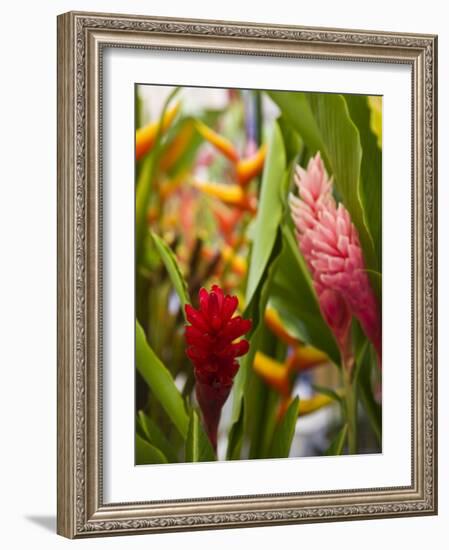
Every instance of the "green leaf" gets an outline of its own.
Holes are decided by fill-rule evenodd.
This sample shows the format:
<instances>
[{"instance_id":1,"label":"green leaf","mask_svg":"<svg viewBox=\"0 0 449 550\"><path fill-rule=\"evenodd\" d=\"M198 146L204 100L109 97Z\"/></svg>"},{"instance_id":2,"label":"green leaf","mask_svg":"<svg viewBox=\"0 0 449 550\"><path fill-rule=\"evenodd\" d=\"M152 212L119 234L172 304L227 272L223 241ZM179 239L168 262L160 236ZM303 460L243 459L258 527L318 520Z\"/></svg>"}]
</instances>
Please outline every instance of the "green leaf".
<instances>
[{"instance_id":1,"label":"green leaf","mask_svg":"<svg viewBox=\"0 0 449 550\"><path fill-rule=\"evenodd\" d=\"M382 190L382 152L378 145L376 137L371 128L371 111L368 102L368 96L351 94L346 94L345 96L351 118L357 128L359 133L362 151L360 190L360 197L367 225L373 239L380 271L382 253L381 230Z\"/></svg>"},{"instance_id":2,"label":"green leaf","mask_svg":"<svg viewBox=\"0 0 449 550\"><path fill-rule=\"evenodd\" d=\"M170 372L156 355L148 343L143 330L137 320L136 323L136 365L138 370L169 417L172 421L183 438L185 439L187 435L189 420L185 407L183 399L175 384Z\"/></svg>"},{"instance_id":3,"label":"green leaf","mask_svg":"<svg viewBox=\"0 0 449 550\"><path fill-rule=\"evenodd\" d=\"M377 96L368 96L368 103L370 111L370 129L375 135L378 147L382 150L382 106L383 100L382 96L375 95Z\"/></svg>"},{"instance_id":4,"label":"green leaf","mask_svg":"<svg viewBox=\"0 0 449 550\"><path fill-rule=\"evenodd\" d=\"M206 434L200 421L198 415L193 408L190 415L188 431L185 447L185 458L186 462L204 462L217 460L215 454L208 437Z\"/></svg>"},{"instance_id":5,"label":"green leaf","mask_svg":"<svg viewBox=\"0 0 449 550\"><path fill-rule=\"evenodd\" d=\"M286 168L286 156L281 132L277 123L275 123L273 129L263 173L259 203L255 226L256 239L253 241L246 292L246 303L250 305L262 276L267 266L274 245L278 227L282 216L283 206L281 193L283 180Z\"/></svg>"},{"instance_id":6,"label":"green leaf","mask_svg":"<svg viewBox=\"0 0 449 550\"><path fill-rule=\"evenodd\" d=\"M326 450L325 455L330 456L336 456L342 454L347 435L348 427L346 423L341 430L340 430L332 441L328 449Z\"/></svg>"},{"instance_id":7,"label":"green leaf","mask_svg":"<svg viewBox=\"0 0 449 550\"><path fill-rule=\"evenodd\" d=\"M309 151L314 154L319 150L329 173L333 175L335 187L343 203L350 213L353 222L358 230L368 268L378 270L378 260L374 246L374 242L367 224L367 216L361 200L361 169L362 151L359 133L349 114L346 102L342 95L334 94L291 92L287 93L274 91L267 92L281 110L282 114L292 125L300 135Z\"/></svg>"},{"instance_id":8,"label":"green leaf","mask_svg":"<svg viewBox=\"0 0 449 550\"><path fill-rule=\"evenodd\" d=\"M163 239L153 232L151 232L152 237L160 257L169 275L171 281L174 287L182 305L182 311L185 317L185 305L190 303L190 299L187 284L179 268L175 254L173 252Z\"/></svg>"},{"instance_id":9,"label":"green leaf","mask_svg":"<svg viewBox=\"0 0 449 550\"><path fill-rule=\"evenodd\" d=\"M358 387L360 399L365 410L369 421L378 442L381 446L382 438L382 406L375 399L372 386L372 380L371 376L373 369L377 369L377 360L375 352L371 345L367 345L359 357L360 364L356 366L357 370L355 374L357 377Z\"/></svg>"},{"instance_id":10,"label":"green leaf","mask_svg":"<svg viewBox=\"0 0 449 550\"><path fill-rule=\"evenodd\" d=\"M293 439L295 433L296 423L298 419L299 407L299 397L296 397L289 406L288 408L275 430L269 454L269 458L285 458L289 456L290 449Z\"/></svg>"},{"instance_id":11,"label":"green leaf","mask_svg":"<svg viewBox=\"0 0 449 550\"><path fill-rule=\"evenodd\" d=\"M278 118L278 122L283 138L287 161L289 163L294 161L296 165L296 161L297 157L302 154L304 147L303 141L295 130L289 122L285 119L286 118L282 116Z\"/></svg>"},{"instance_id":12,"label":"green leaf","mask_svg":"<svg viewBox=\"0 0 449 550\"><path fill-rule=\"evenodd\" d=\"M272 281L281 248L281 242L280 231L277 229L275 244L264 272L260 280L252 301L246 307L243 316L252 319L253 325L251 331L247 336L250 346L249 351L240 361L240 368L234 380L232 414L231 421L234 423L239 418L243 395L248 384L248 374L251 370L255 354L258 348L263 325L261 322L263 318L270 291L272 285Z\"/></svg>"},{"instance_id":13,"label":"green leaf","mask_svg":"<svg viewBox=\"0 0 449 550\"><path fill-rule=\"evenodd\" d=\"M370 279L371 285L377 298L378 298L379 304L381 304L382 300L382 274L376 271L367 269L366 272L367 272Z\"/></svg>"},{"instance_id":14,"label":"green leaf","mask_svg":"<svg viewBox=\"0 0 449 550\"><path fill-rule=\"evenodd\" d=\"M161 450L171 464L178 462L178 457L176 451L157 424L147 415L143 411L139 411L137 417L137 422L141 429L147 440Z\"/></svg>"},{"instance_id":15,"label":"green leaf","mask_svg":"<svg viewBox=\"0 0 449 550\"><path fill-rule=\"evenodd\" d=\"M243 394L247 392L254 356L261 343L263 328L262 322L272 287L276 266L281 248L282 239L279 227L285 208L285 198L287 191L287 185L290 180L290 169L285 168L285 153L282 143L282 137L277 124L275 124L270 147L272 156L277 151L282 156L284 169L283 173L275 174L272 168L265 172L262 181L262 194L261 201L264 205L263 210L264 214L256 219L254 230L253 248L250 263L250 272L256 273L263 266L261 275L253 278L254 290L249 290L249 282L247 288L247 299L244 317L252 319L253 323L252 331L248 336L250 347L249 353L241 359L239 371L234 382L233 397L232 422L235 423L239 417ZM262 255L265 259L265 251L261 250L260 242L267 244L269 252L267 261L261 261ZM246 409L244 433L248 430L248 417L250 413ZM270 220L270 206L274 217ZM269 226L271 235L265 234ZM276 219L277 223L271 223Z\"/></svg>"},{"instance_id":16,"label":"green leaf","mask_svg":"<svg viewBox=\"0 0 449 550\"><path fill-rule=\"evenodd\" d=\"M277 412L279 401L279 393L264 382L264 380L251 368L248 374L247 384L245 390L244 402L245 408L245 425L247 437L250 443L249 450L249 458L263 458L267 456L270 446L277 421ZM283 360L285 356L285 348L283 345L283 352L282 356L277 357L276 353L278 346L278 341L276 337L268 328L265 323L261 321L258 331L258 337L255 348L267 355L278 359Z\"/></svg>"},{"instance_id":17,"label":"green leaf","mask_svg":"<svg viewBox=\"0 0 449 550\"><path fill-rule=\"evenodd\" d=\"M334 338L329 328L322 317L315 292L312 285L310 275L300 252L291 228L286 223L282 227L282 249L271 289L270 302L279 314L282 320L286 324L288 331L301 340L325 352L335 364L339 364L339 352Z\"/></svg>"},{"instance_id":18,"label":"green leaf","mask_svg":"<svg viewBox=\"0 0 449 550\"><path fill-rule=\"evenodd\" d=\"M250 451L250 458L265 458L269 457L269 451L277 422L277 413L280 400L278 392L262 381L259 376L259 383L262 387L258 396L259 400L259 408L256 412L253 424L253 430ZM253 371L253 378L249 387L253 391L257 386L253 381L258 375Z\"/></svg>"},{"instance_id":19,"label":"green leaf","mask_svg":"<svg viewBox=\"0 0 449 550\"><path fill-rule=\"evenodd\" d=\"M149 464L159 464L168 463L167 459L163 453L156 447L147 441L142 438L139 434L136 434L136 438L135 455L136 464L140 465Z\"/></svg>"},{"instance_id":20,"label":"green leaf","mask_svg":"<svg viewBox=\"0 0 449 550\"><path fill-rule=\"evenodd\" d=\"M299 134L303 140L305 145L312 151L317 151L322 149L322 135L316 121L315 116L308 100L308 94L301 92L268 91L267 93L280 109L282 114L283 121L288 121ZM323 159L328 164L327 151L321 151Z\"/></svg>"},{"instance_id":21,"label":"green leaf","mask_svg":"<svg viewBox=\"0 0 449 550\"><path fill-rule=\"evenodd\" d=\"M239 417L237 421L233 423L229 433L228 440L228 444L226 458L228 460L239 460L241 455L241 450L243 441L244 427L244 404L241 405Z\"/></svg>"}]
</instances>

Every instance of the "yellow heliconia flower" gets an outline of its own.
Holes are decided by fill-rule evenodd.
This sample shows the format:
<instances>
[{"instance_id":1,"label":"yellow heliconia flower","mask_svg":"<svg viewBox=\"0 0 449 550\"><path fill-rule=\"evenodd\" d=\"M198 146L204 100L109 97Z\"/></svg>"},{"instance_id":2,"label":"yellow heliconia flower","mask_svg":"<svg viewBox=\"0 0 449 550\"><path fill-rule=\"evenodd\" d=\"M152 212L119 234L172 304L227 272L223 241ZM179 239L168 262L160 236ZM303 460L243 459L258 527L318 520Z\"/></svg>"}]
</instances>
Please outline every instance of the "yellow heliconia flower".
<instances>
[{"instance_id":1,"label":"yellow heliconia flower","mask_svg":"<svg viewBox=\"0 0 449 550\"><path fill-rule=\"evenodd\" d=\"M263 144L254 155L248 158L241 158L237 150L230 140L214 131L200 120L195 120L195 127L205 140L210 143L234 164L238 183L244 187L256 176L260 174L263 168L267 150L266 144Z\"/></svg>"},{"instance_id":2,"label":"yellow heliconia flower","mask_svg":"<svg viewBox=\"0 0 449 550\"><path fill-rule=\"evenodd\" d=\"M304 399L305 398L300 399L299 404L298 416L301 417L315 412L321 409L330 405L335 402L332 398L326 395L322 394L317 394L312 397ZM279 421L287 410L290 404L294 400L290 396L283 399L280 404L278 413L277 417ZM344 394L340 391L336 392L341 396Z\"/></svg>"},{"instance_id":3,"label":"yellow heliconia flower","mask_svg":"<svg viewBox=\"0 0 449 550\"><path fill-rule=\"evenodd\" d=\"M299 408L299 416L304 416L310 414L327 406L334 402L332 398L326 395L322 394L318 394L308 399L300 399Z\"/></svg>"},{"instance_id":4,"label":"yellow heliconia flower","mask_svg":"<svg viewBox=\"0 0 449 550\"><path fill-rule=\"evenodd\" d=\"M257 351L254 358L253 368L256 373L264 379L264 381L281 393L283 396L290 396L290 381L288 369L285 364L279 362L271 358L259 351Z\"/></svg>"},{"instance_id":5,"label":"yellow heliconia flower","mask_svg":"<svg viewBox=\"0 0 449 550\"><path fill-rule=\"evenodd\" d=\"M239 159L239 155L236 149L230 140L222 136L213 130L201 121L196 119L195 123L195 127L202 137L210 143L230 160L234 163L237 163Z\"/></svg>"},{"instance_id":6,"label":"yellow heliconia flower","mask_svg":"<svg viewBox=\"0 0 449 550\"><path fill-rule=\"evenodd\" d=\"M195 179L191 183L196 188L212 197L219 199L226 204L240 208L244 210L248 210L253 213L256 211L256 201L255 197L248 196L238 184L226 184L215 182L208 182Z\"/></svg>"},{"instance_id":7,"label":"yellow heliconia flower","mask_svg":"<svg viewBox=\"0 0 449 550\"><path fill-rule=\"evenodd\" d=\"M237 179L240 185L245 186L255 177L261 173L263 168L266 156L267 150L266 144L263 144L254 155L248 158L242 159L239 160L236 165L236 171Z\"/></svg>"},{"instance_id":8,"label":"yellow heliconia flower","mask_svg":"<svg viewBox=\"0 0 449 550\"><path fill-rule=\"evenodd\" d=\"M294 336L287 331L277 311L272 307L268 306L265 311L264 319L267 326L277 337L290 346L294 346L294 351L288 358L286 363L290 370L303 370L320 364L329 363L329 358L325 353L312 346L303 344Z\"/></svg>"},{"instance_id":9,"label":"yellow heliconia flower","mask_svg":"<svg viewBox=\"0 0 449 550\"><path fill-rule=\"evenodd\" d=\"M264 318L266 324L271 331L279 338L284 342L289 345L295 346L299 344L299 340L297 339L286 330L278 313L274 308L268 306L265 311Z\"/></svg>"},{"instance_id":10,"label":"yellow heliconia flower","mask_svg":"<svg viewBox=\"0 0 449 550\"><path fill-rule=\"evenodd\" d=\"M191 184L199 190L213 197L217 198L230 205L238 205L244 200L244 193L240 186L233 184L226 184L215 182L210 182L194 179Z\"/></svg>"},{"instance_id":11,"label":"yellow heliconia flower","mask_svg":"<svg viewBox=\"0 0 449 550\"><path fill-rule=\"evenodd\" d=\"M289 357L287 361L287 364L290 370L301 371L322 364L329 363L329 358L325 353L309 345L299 345Z\"/></svg>"},{"instance_id":12,"label":"yellow heliconia flower","mask_svg":"<svg viewBox=\"0 0 449 550\"><path fill-rule=\"evenodd\" d=\"M154 145L161 121L157 120L152 122L136 131L136 160L138 160L144 156ZM169 128L179 110L180 102L178 102L166 111L163 118L161 131L164 132Z\"/></svg>"}]
</instances>

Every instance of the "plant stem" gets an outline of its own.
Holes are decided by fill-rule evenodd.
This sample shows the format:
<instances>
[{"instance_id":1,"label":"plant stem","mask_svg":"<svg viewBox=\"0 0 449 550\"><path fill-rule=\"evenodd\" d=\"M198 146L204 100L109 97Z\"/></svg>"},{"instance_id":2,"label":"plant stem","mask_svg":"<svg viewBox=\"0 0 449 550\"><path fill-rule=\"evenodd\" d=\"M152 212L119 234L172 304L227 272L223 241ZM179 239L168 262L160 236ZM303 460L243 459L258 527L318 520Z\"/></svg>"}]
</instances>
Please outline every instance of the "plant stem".
<instances>
[{"instance_id":1,"label":"plant stem","mask_svg":"<svg viewBox=\"0 0 449 550\"><path fill-rule=\"evenodd\" d=\"M343 379L345 390L346 411L348 430L348 454L357 454L357 402L355 390L355 387L351 379L351 370L347 368L343 364Z\"/></svg>"}]
</instances>

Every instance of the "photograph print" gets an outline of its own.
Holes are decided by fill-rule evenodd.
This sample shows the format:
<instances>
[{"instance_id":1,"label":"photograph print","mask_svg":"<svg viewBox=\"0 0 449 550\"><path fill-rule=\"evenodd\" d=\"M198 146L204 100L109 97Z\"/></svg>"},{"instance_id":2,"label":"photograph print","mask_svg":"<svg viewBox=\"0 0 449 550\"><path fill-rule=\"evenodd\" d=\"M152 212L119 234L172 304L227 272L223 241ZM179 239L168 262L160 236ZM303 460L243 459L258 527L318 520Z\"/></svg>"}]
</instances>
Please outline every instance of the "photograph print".
<instances>
[{"instance_id":1,"label":"photograph print","mask_svg":"<svg viewBox=\"0 0 449 550\"><path fill-rule=\"evenodd\" d=\"M139 84L135 85L135 337L136 361L135 384L135 465L311 457L382 453L382 97L318 92L181 87Z\"/></svg>"}]
</instances>

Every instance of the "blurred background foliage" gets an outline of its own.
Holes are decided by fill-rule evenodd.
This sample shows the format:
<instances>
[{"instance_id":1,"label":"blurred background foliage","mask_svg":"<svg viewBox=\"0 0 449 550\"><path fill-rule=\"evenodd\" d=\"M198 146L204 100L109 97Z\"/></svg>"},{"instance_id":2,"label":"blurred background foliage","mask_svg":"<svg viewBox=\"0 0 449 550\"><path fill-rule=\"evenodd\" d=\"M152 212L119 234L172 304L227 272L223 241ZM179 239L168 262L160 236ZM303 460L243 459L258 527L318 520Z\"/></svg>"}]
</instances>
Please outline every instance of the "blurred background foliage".
<instances>
[{"instance_id":1,"label":"blurred background foliage","mask_svg":"<svg viewBox=\"0 0 449 550\"><path fill-rule=\"evenodd\" d=\"M381 229L382 105L380 97L294 92L196 88L138 85L135 91L136 165L136 464L211 460L332 455L348 452L346 415L339 352L331 332L322 318L309 274L296 242L287 202L295 165L306 166L309 159L319 150L329 174L333 176L336 198L345 204L358 231L373 289L381 302ZM221 418L216 456L203 430L200 413L195 402L193 368L186 355L184 305L191 302L196 308L199 288L215 284L239 298L240 314L253 320L249 353L240 360L240 368ZM355 321L353 327L356 365L354 375L357 409L357 453L381 452L381 378L373 348Z\"/></svg>"}]
</instances>

